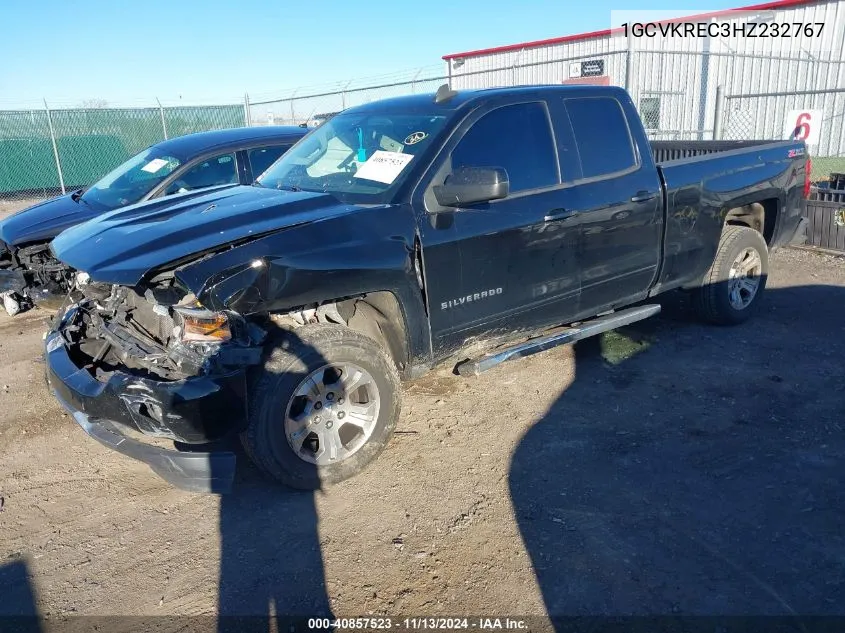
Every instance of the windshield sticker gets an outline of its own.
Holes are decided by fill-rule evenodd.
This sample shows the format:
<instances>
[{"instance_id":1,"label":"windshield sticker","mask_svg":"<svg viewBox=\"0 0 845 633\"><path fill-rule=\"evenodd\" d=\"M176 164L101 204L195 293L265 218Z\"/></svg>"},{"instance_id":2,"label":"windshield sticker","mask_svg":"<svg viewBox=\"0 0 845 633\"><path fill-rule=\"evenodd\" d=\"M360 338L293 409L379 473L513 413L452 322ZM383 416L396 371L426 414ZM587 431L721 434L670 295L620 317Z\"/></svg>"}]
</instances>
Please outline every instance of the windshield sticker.
<instances>
[{"instance_id":1,"label":"windshield sticker","mask_svg":"<svg viewBox=\"0 0 845 633\"><path fill-rule=\"evenodd\" d=\"M361 178L371 180L388 184L392 184L413 157L413 155L379 150L375 152L367 161L360 166L354 176L356 178Z\"/></svg>"},{"instance_id":2,"label":"windshield sticker","mask_svg":"<svg viewBox=\"0 0 845 633\"><path fill-rule=\"evenodd\" d=\"M402 143L400 143L386 136L382 136L379 145L383 150L394 152L399 152L401 153L404 148Z\"/></svg>"},{"instance_id":3,"label":"windshield sticker","mask_svg":"<svg viewBox=\"0 0 845 633\"><path fill-rule=\"evenodd\" d=\"M142 171L150 173L155 173L168 164L167 160L159 158L151 160L146 166L142 167Z\"/></svg>"},{"instance_id":4,"label":"windshield sticker","mask_svg":"<svg viewBox=\"0 0 845 633\"><path fill-rule=\"evenodd\" d=\"M417 131L407 136L404 141L404 145L413 145L427 138L428 134L421 131Z\"/></svg>"}]
</instances>

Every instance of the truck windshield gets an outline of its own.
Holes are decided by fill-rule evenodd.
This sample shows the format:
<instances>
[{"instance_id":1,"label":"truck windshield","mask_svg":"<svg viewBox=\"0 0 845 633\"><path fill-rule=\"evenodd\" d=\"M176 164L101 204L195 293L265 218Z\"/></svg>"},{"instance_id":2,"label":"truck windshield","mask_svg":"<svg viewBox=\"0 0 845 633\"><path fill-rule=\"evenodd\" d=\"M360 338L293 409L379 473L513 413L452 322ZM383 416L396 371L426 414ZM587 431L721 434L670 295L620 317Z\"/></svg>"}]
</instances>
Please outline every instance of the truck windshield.
<instances>
[{"instance_id":1,"label":"truck windshield","mask_svg":"<svg viewBox=\"0 0 845 633\"><path fill-rule=\"evenodd\" d=\"M81 198L85 203L100 209L112 209L132 204L138 201L160 183L182 163L172 156L162 155L151 149L147 149L131 158L100 179L84 192Z\"/></svg>"},{"instance_id":2,"label":"truck windshield","mask_svg":"<svg viewBox=\"0 0 845 633\"><path fill-rule=\"evenodd\" d=\"M310 133L268 169L257 181L262 187L331 193L344 202L361 203L388 203L393 193L412 168L413 161L431 144L432 140L443 128L446 118L442 115L395 113L350 113L336 115Z\"/></svg>"}]
</instances>

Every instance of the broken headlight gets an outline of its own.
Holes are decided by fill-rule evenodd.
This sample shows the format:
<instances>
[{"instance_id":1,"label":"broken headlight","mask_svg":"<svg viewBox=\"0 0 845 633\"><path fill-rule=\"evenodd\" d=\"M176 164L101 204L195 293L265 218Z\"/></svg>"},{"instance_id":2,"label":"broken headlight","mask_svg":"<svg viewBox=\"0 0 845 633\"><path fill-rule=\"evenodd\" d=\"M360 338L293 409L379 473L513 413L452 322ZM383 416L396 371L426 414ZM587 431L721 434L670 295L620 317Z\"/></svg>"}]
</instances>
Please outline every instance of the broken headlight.
<instances>
[{"instance_id":1,"label":"broken headlight","mask_svg":"<svg viewBox=\"0 0 845 633\"><path fill-rule=\"evenodd\" d=\"M178 340L185 342L222 342L230 340L232 336L229 320L226 314L222 312L215 312L208 310L197 304L199 307L188 307L174 306L174 311L177 316L177 324L174 329L174 334Z\"/></svg>"}]
</instances>

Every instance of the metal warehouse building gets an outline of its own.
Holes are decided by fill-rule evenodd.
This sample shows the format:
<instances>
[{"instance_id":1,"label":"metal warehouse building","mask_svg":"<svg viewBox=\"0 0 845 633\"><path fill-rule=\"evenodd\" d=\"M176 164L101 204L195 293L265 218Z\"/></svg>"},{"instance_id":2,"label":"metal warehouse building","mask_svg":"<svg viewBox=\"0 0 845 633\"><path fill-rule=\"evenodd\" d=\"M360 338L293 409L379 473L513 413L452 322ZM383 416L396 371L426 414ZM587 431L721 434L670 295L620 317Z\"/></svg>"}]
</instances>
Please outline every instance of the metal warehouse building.
<instances>
[{"instance_id":1,"label":"metal warehouse building","mask_svg":"<svg viewBox=\"0 0 845 633\"><path fill-rule=\"evenodd\" d=\"M590 83L627 87L639 109L652 139L782 139L798 128L816 156L837 156L845 153L845 126L841 125L845 110L845 0L785 0L661 22L668 34L636 37L626 36L621 28L453 54L444 56L451 85L455 89L528 84ZM672 23L683 29L685 23L704 25L703 36L671 34ZM783 25L790 24L788 37L783 35Z\"/></svg>"}]
</instances>

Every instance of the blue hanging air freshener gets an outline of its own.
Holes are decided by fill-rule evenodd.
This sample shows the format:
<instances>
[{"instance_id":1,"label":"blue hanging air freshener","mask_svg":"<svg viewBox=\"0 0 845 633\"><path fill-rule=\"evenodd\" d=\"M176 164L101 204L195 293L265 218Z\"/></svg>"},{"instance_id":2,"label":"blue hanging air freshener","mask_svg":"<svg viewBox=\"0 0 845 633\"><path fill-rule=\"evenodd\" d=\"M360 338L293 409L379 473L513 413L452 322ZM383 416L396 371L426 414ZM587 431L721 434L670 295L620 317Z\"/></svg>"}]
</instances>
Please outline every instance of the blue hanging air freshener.
<instances>
[{"instance_id":1,"label":"blue hanging air freshener","mask_svg":"<svg viewBox=\"0 0 845 633\"><path fill-rule=\"evenodd\" d=\"M367 160L366 150L363 145L363 131L360 126L357 131L358 133L358 138L359 146L357 152L357 158L358 162L366 162Z\"/></svg>"}]
</instances>

